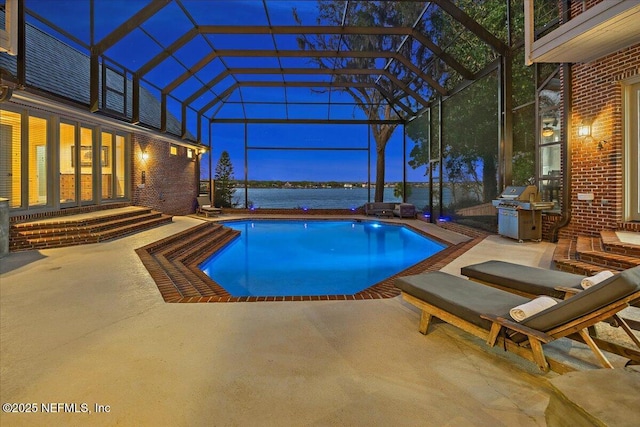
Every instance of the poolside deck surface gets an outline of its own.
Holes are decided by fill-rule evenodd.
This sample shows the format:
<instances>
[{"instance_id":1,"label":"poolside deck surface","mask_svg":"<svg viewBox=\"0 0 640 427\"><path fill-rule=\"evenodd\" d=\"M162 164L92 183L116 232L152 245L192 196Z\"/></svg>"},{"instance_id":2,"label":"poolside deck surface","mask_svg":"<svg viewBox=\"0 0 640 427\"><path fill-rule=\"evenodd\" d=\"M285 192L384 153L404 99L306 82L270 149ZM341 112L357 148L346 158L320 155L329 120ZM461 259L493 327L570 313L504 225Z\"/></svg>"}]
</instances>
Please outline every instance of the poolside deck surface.
<instances>
[{"instance_id":1,"label":"poolside deck surface","mask_svg":"<svg viewBox=\"0 0 640 427\"><path fill-rule=\"evenodd\" d=\"M200 223L201 219L175 216L173 223L112 241L90 245L14 253L0 260L0 400L4 403L37 403L38 413L0 413L1 425L153 425L190 426L195 425L244 426L320 425L545 426L544 412L552 392L549 381L558 374L539 372L533 364L497 349L488 349L482 342L442 322L426 337L417 332L419 314L399 297L361 301L320 301L211 304L165 304L155 284L133 250ZM549 268L555 245L546 242L521 244L498 236L491 236L448 263L441 270L456 274L463 265L495 258ZM42 403L48 408L52 404L86 404L91 413L66 412L56 405L57 413L42 413ZM461 238L443 230L437 230L451 240ZM96 405L109 408L108 412L96 412Z\"/></svg>"}]
</instances>

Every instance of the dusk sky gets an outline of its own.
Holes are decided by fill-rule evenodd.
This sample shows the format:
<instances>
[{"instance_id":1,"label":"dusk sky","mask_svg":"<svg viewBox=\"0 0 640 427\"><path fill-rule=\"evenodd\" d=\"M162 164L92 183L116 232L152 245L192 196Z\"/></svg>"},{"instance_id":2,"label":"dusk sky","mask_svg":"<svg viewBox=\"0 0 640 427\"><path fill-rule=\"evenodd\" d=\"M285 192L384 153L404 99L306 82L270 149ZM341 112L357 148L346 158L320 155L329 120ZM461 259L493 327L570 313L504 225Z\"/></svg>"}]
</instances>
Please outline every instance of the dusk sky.
<instances>
[{"instance_id":1,"label":"dusk sky","mask_svg":"<svg viewBox=\"0 0 640 427\"><path fill-rule=\"evenodd\" d=\"M367 125L263 125L249 124L247 142L249 147L305 147L303 151L251 149L248 153L249 179L279 180L349 181L362 182L367 180L367 151L326 151L309 149L323 147L364 149L368 146ZM243 113L254 113L260 118L283 117L279 109L285 109L288 117L306 118L313 113L326 120L328 114L333 118L360 118L363 114L351 104L354 100L348 94L301 88L283 90L281 97L289 102L323 102L331 97L332 106L292 104L288 106L259 103L263 100L273 99L273 88L251 88L251 92L242 87L225 100L230 101L214 114L218 117L232 117L240 107L239 101L252 101ZM175 3L171 2L147 22L108 50L106 55L134 72L160 52L174 41L193 26ZM273 49L273 40L224 34L209 34L195 39L144 77L160 88L191 67L211 50L211 44L218 49ZM199 25L267 25L263 1L216 1L215 11L225 10L225 14L214 13L210 2L183 0L185 6ZM27 7L81 40L90 42L90 28L89 0L26 0ZM211 129L213 169L224 149L229 152L237 180L245 178L244 125L214 124ZM144 0L100 0L95 2L95 42L100 41L148 2ZM181 99L186 99L206 82L226 69L236 67L279 67L275 58L240 58L229 58L223 63L213 61L176 89L174 94ZM315 25L316 1L268 1L269 18L274 25L295 25L292 10L293 5L305 24ZM398 126L387 146L386 181L400 181L402 177L402 126ZM297 49L295 36L277 36L277 49ZM303 58L284 58L292 61L283 67L314 67ZM371 137L371 180L375 181L375 141ZM408 170L408 181L424 180L424 169L418 171ZM169 112L180 118L180 103L170 99ZM204 95L193 104L197 107L208 104L215 95ZM202 177L207 179L209 162L207 153L202 160ZM188 131L196 135L195 120L188 119ZM209 130L203 128L203 143L209 145ZM274 77L261 75L262 80L272 81Z\"/></svg>"}]
</instances>

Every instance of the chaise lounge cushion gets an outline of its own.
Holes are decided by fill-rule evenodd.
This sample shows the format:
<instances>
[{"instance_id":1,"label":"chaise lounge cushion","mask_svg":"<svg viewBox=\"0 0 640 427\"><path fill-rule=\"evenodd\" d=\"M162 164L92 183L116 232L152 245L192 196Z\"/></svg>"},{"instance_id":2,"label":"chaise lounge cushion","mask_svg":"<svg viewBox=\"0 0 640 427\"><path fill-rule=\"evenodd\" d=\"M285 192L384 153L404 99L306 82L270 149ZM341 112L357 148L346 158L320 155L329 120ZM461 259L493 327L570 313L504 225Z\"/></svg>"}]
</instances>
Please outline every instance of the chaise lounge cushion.
<instances>
[{"instance_id":1,"label":"chaise lounge cushion","mask_svg":"<svg viewBox=\"0 0 640 427\"><path fill-rule=\"evenodd\" d=\"M396 280L396 286L403 291L415 297L486 330L491 329L491 321L481 318L479 314L490 314L508 318L508 312L512 308L530 301L530 299L442 272L437 271L428 273L401 277Z\"/></svg>"},{"instance_id":2,"label":"chaise lounge cushion","mask_svg":"<svg viewBox=\"0 0 640 427\"><path fill-rule=\"evenodd\" d=\"M624 271L589 288L525 320L522 324L537 330L545 332L579 318L585 314L599 309L615 301L640 290L640 266Z\"/></svg>"},{"instance_id":3,"label":"chaise lounge cushion","mask_svg":"<svg viewBox=\"0 0 640 427\"><path fill-rule=\"evenodd\" d=\"M467 266L461 268L461 274L470 278L516 290L525 293L533 295L548 295L560 299L564 299L564 292L555 290L556 287L578 288L581 289L580 282L585 276L559 271L527 266L494 260L484 262Z\"/></svg>"}]
</instances>

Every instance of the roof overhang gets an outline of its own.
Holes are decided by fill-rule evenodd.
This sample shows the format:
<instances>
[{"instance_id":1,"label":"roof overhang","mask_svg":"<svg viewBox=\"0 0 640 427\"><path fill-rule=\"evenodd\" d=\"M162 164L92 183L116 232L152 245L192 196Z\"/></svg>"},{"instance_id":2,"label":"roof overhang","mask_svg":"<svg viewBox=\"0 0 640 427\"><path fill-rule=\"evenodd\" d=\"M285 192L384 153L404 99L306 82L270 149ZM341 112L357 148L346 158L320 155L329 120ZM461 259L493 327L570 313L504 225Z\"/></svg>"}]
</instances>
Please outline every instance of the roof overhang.
<instances>
[{"instance_id":1,"label":"roof overhang","mask_svg":"<svg viewBox=\"0 0 640 427\"><path fill-rule=\"evenodd\" d=\"M565 23L555 30L537 40L533 41L533 24L525 24L528 51L527 60L528 65L535 62L550 63L586 63L631 46L640 42L640 2L625 0L607 0L598 4ZM525 20L532 21L533 9L532 4L534 0L526 0L525 7Z\"/></svg>"}]
</instances>

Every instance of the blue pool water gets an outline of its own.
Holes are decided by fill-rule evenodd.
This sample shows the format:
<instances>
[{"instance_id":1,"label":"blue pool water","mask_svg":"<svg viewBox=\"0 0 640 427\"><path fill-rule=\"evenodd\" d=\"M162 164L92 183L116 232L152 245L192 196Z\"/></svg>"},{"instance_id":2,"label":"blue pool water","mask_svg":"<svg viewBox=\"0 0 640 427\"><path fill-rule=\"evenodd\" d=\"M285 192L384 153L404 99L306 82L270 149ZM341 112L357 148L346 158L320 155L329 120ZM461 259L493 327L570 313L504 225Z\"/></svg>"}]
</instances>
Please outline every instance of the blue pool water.
<instances>
[{"instance_id":1,"label":"blue pool water","mask_svg":"<svg viewBox=\"0 0 640 427\"><path fill-rule=\"evenodd\" d=\"M201 270L223 287L233 296L294 296L347 295L359 292L419 262L442 250L444 246L401 226L382 224L371 221L277 220L224 221L225 226L241 231L240 236L200 265Z\"/></svg>"}]
</instances>

